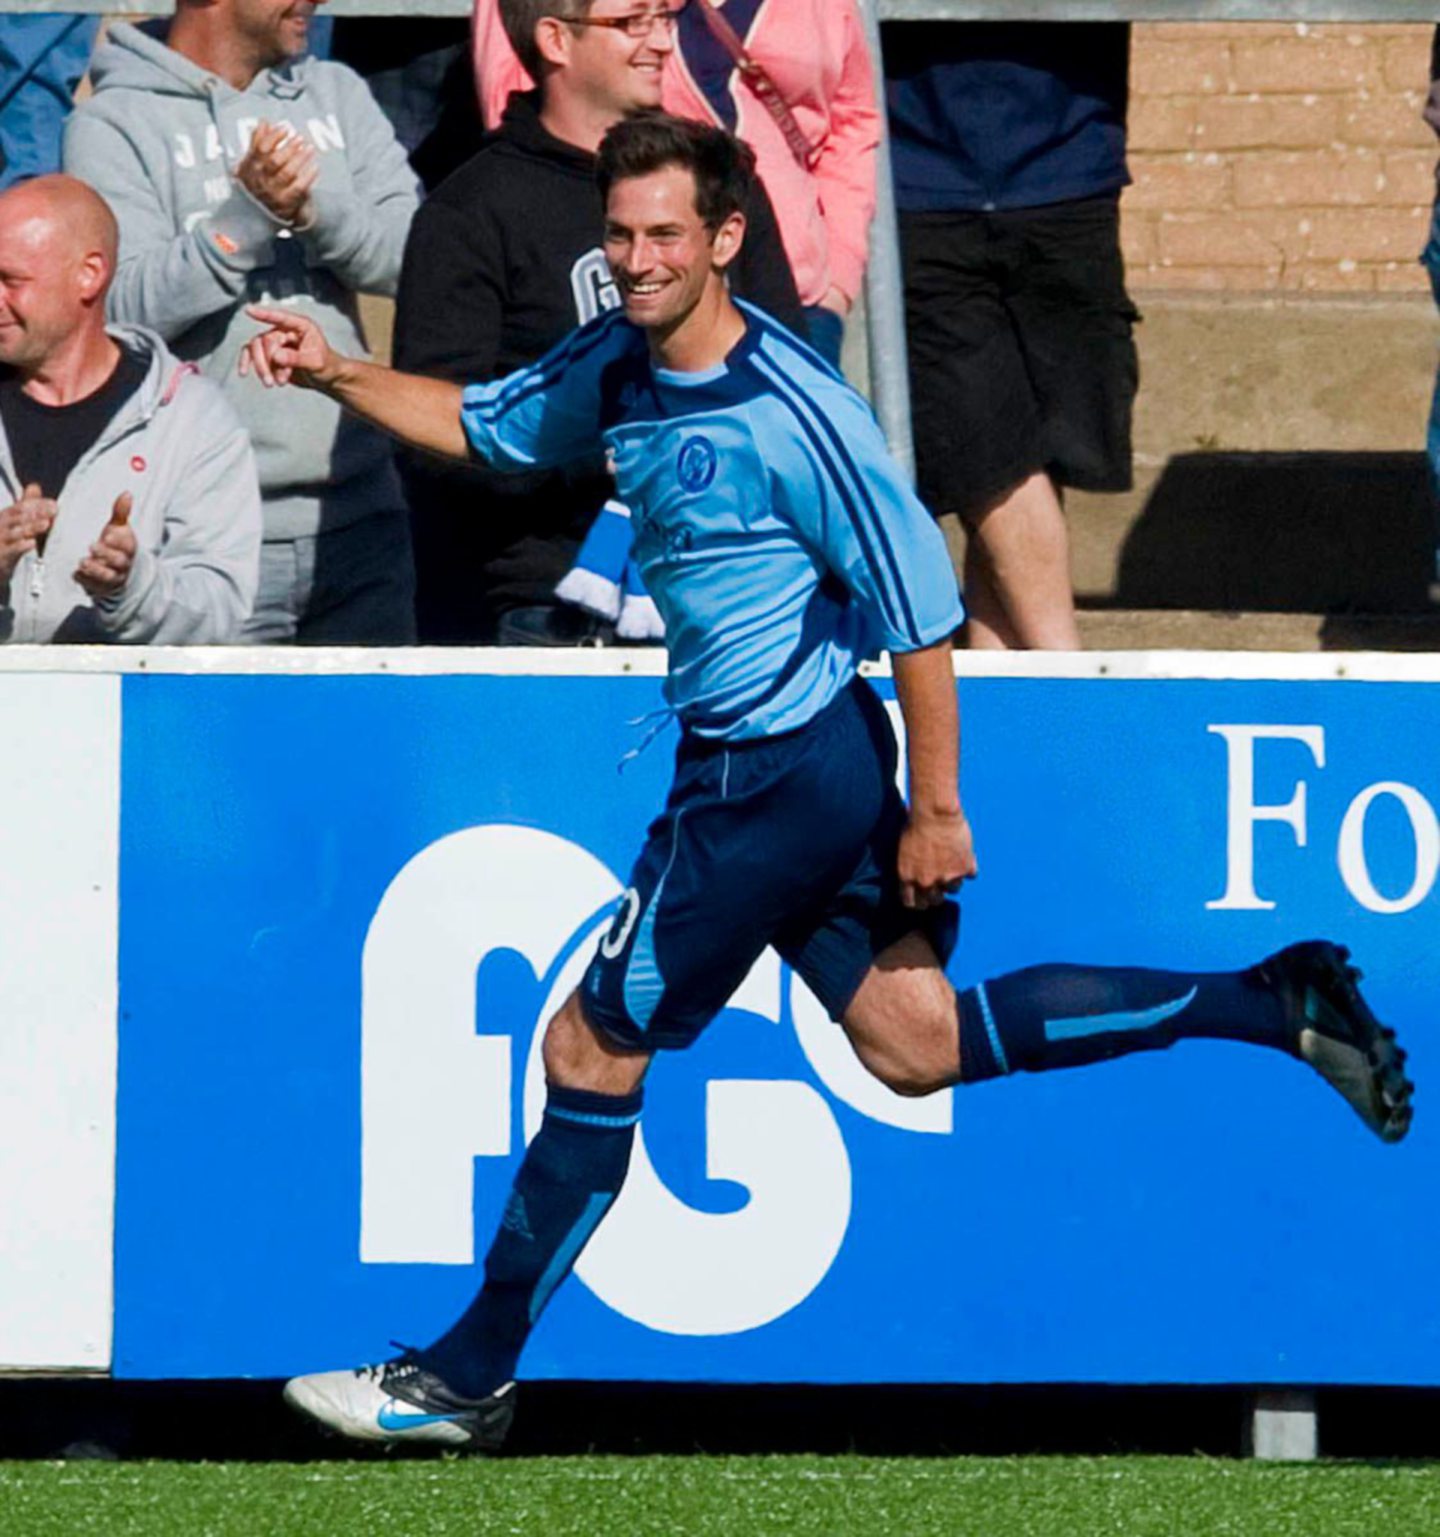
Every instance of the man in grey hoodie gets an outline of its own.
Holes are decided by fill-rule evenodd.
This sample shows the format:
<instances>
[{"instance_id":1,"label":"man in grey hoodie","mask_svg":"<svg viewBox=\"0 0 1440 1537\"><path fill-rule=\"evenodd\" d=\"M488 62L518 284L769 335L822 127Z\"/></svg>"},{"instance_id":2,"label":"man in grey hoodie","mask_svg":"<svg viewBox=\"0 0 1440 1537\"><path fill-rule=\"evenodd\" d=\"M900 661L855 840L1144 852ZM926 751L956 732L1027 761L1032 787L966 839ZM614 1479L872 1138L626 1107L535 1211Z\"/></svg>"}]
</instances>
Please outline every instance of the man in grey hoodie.
<instances>
[{"instance_id":1,"label":"man in grey hoodie","mask_svg":"<svg viewBox=\"0 0 1440 1537\"><path fill-rule=\"evenodd\" d=\"M363 352L356 294L393 291L418 193L403 150L361 79L343 66L303 58L313 4L308 0L179 0L173 20L113 27L91 66L95 93L71 118L65 138L65 166L105 195L121 224L120 264L110 303L113 319L147 325L219 383L252 433L265 509L260 592L246 640L396 644L414 640L413 573L404 501L387 440L318 395L281 403L235 372L238 353L258 328L244 314L246 304L281 298Z\"/></svg>"},{"instance_id":2,"label":"man in grey hoodie","mask_svg":"<svg viewBox=\"0 0 1440 1537\"><path fill-rule=\"evenodd\" d=\"M237 640L255 594L260 540L259 492L248 436L216 386L176 359L152 332L104 325L105 297L117 261L115 218L98 195L73 178L47 175L0 194L0 640L202 644Z\"/></svg>"}]
</instances>

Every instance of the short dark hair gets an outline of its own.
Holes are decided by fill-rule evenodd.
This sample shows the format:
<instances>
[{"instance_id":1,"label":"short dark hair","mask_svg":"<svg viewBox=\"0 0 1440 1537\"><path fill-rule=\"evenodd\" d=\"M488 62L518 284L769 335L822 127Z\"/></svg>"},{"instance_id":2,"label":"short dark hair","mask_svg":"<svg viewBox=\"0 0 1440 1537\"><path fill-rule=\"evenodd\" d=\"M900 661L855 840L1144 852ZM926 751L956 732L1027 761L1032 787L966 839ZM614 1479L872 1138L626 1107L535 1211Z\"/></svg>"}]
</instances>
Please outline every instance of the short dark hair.
<instances>
[{"instance_id":1,"label":"short dark hair","mask_svg":"<svg viewBox=\"0 0 1440 1537\"><path fill-rule=\"evenodd\" d=\"M721 128L648 109L620 121L607 132L598 150L597 179L603 199L616 181L647 175L673 165L690 171L695 179L695 208L705 224L713 229L746 206L754 176L755 156L749 146Z\"/></svg>"},{"instance_id":2,"label":"short dark hair","mask_svg":"<svg viewBox=\"0 0 1440 1537\"><path fill-rule=\"evenodd\" d=\"M594 0L499 0L499 16L508 39L517 56L537 85L541 83L543 61L535 40L536 29L540 20L549 17L565 20L586 18Z\"/></svg>"}]
</instances>

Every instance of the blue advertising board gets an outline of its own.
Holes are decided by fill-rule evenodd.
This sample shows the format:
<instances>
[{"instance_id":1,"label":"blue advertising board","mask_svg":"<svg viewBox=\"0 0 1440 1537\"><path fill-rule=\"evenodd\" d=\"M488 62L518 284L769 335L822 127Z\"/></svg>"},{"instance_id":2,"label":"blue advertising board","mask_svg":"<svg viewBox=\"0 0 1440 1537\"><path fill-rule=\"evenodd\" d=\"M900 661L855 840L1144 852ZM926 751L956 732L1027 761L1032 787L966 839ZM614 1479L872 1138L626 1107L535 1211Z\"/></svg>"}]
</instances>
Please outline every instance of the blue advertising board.
<instances>
[{"instance_id":1,"label":"blue advertising board","mask_svg":"<svg viewBox=\"0 0 1440 1537\"><path fill-rule=\"evenodd\" d=\"M1423 684L1016 678L966 682L963 786L980 853L951 973L958 984L1047 959L1230 970L1295 939L1329 934L1353 946L1377 1009L1399 1025L1421 1087L1415 1133L1399 1148L1382 1147L1307 1068L1280 1055L1218 1042L903 1102L867 1080L804 988L770 956L694 1049L656 1062L630 1183L541 1324L523 1363L529 1377L742 1382L1233 1382L1440 1383L1440 1314L1430 1269L1429 1187L1437 1150L1428 1110L1440 858L1440 690ZM654 677L130 676L123 681L119 1071L114 1371L124 1377L278 1376L384 1358L391 1339L426 1342L468 1301L541 1094L534 1034L582 968L668 782L672 730L616 773L660 695Z\"/></svg>"}]
</instances>

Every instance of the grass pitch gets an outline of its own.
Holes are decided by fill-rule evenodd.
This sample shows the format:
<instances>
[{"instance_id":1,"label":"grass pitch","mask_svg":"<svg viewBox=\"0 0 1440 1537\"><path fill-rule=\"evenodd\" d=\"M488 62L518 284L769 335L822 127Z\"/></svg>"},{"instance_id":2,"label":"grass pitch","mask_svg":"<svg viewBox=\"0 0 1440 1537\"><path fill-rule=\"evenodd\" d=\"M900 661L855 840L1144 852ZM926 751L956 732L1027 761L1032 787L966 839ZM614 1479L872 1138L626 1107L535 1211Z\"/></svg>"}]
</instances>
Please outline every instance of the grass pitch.
<instances>
[{"instance_id":1,"label":"grass pitch","mask_svg":"<svg viewBox=\"0 0 1440 1537\"><path fill-rule=\"evenodd\" d=\"M0 1463L0 1513L6 1537L91 1533L114 1537L249 1537L406 1533L435 1537L543 1537L619 1533L629 1537L681 1537L841 1534L965 1537L1355 1537L1440 1535L1440 1465L1337 1463L1291 1466L1174 1458L1034 1458L706 1457L684 1457L228 1464Z\"/></svg>"}]
</instances>

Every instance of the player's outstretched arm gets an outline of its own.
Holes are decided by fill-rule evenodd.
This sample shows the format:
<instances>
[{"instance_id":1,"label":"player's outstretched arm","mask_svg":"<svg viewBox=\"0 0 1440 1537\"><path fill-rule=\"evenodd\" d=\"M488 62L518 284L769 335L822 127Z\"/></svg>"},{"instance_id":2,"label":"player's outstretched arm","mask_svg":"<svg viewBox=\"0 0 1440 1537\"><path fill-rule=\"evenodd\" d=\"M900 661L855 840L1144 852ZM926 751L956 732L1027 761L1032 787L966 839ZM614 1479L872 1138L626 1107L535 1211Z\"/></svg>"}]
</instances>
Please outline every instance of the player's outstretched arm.
<instances>
[{"instance_id":1,"label":"player's outstretched arm","mask_svg":"<svg viewBox=\"0 0 1440 1537\"><path fill-rule=\"evenodd\" d=\"M287 311L249 306L247 313L270 328L251 339L239 357L240 374L253 373L267 387L295 386L317 390L337 400L343 407L417 448L456 459L469 458L469 445L461 422L462 386L451 382L402 373L335 353L313 319Z\"/></svg>"},{"instance_id":2,"label":"player's outstretched arm","mask_svg":"<svg viewBox=\"0 0 1440 1537\"><path fill-rule=\"evenodd\" d=\"M959 723L951 644L949 639L913 652L891 654L896 690L906 730L910 794L909 821L900 841L898 868L902 900L907 906L921 908L937 905L964 880L975 875L977 868L970 826L962 808L959 792Z\"/></svg>"}]
</instances>

